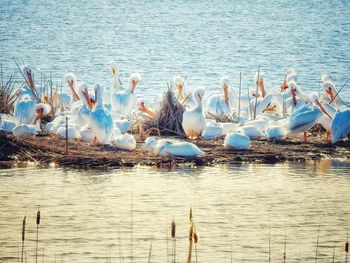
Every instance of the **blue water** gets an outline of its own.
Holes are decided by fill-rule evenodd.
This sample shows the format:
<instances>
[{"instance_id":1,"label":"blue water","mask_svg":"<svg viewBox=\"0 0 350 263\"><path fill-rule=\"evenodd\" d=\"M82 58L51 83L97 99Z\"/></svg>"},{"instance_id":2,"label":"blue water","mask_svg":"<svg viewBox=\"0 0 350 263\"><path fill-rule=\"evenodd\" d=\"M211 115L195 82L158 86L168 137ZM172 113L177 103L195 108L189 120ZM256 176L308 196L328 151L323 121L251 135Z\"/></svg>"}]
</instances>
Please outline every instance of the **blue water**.
<instances>
[{"instance_id":1,"label":"blue water","mask_svg":"<svg viewBox=\"0 0 350 263\"><path fill-rule=\"evenodd\" d=\"M328 73L333 77L338 87L347 80L350 70L350 1L303 1L289 0L267 1L263 0L213 1L187 1L183 0L163 1L62 1L0 0L0 59L7 75L17 72L13 59L22 60L42 70L47 77L51 71L55 82L61 80L67 71L74 71L80 80L92 85L98 81L110 86L111 78L108 63L112 58L120 64L122 78L126 83L128 74L134 71L141 73L142 79L139 92L144 96L151 96L159 92L159 88L165 88L167 79L176 74L186 76L190 88L201 85L209 89L218 88L219 78L222 74L229 74L232 87L237 88L239 80L239 71L243 72L243 85L252 84L253 75L260 63L266 77L266 85L268 89L275 89L283 80L285 71L290 67L295 68L299 76L299 85L302 90L317 90L321 74ZM35 79L39 79L40 74L38 70ZM344 94L349 93L345 88Z\"/></svg>"}]
</instances>

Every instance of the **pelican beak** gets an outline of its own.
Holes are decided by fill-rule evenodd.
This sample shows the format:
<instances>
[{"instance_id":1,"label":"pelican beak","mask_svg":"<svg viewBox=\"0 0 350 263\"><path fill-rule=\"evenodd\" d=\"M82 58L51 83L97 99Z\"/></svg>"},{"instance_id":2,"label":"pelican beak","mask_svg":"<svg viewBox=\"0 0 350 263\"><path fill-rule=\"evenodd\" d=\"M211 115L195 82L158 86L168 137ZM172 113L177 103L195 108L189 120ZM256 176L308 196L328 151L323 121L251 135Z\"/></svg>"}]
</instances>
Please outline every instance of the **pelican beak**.
<instances>
[{"instance_id":1,"label":"pelican beak","mask_svg":"<svg viewBox=\"0 0 350 263\"><path fill-rule=\"evenodd\" d=\"M261 78L258 82L258 85L262 93L262 97L265 97L266 96L266 92L264 86L263 80Z\"/></svg>"},{"instance_id":2,"label":"pelican beak","mask_svg":"<svg viewBox=\"0 0 350 263\"><path fill-rule=\"evenodd\" d=\"M112 75L115 75L116 73L116 71L114 67L112 69Z\"/></svg>"},{"instance_id":3,"label":"pelican beak","mask_svg":"<svg viewBox=\"0 0 350 263\"><path fill-rule=\"evenodd\" d=\"M141 111L151 116L151 117L155 117L156 115L156 113L147 108L144 104L144 102L141 102L139 109Z\"/></svg>"},{"instance_id":4,"label":"pelican beak","mask_svg":"<svg viewBox=\"0 0 350 263\"><path fill-rule=\"evenodd\" d=\"M292 98L294 105L298 104L297 103L296 95L296 91L293 87L291 90Z\"/></svg>"},{"instance_id":5,"label":"pelican beak","mask_svg":"<svg viewBox=\"0 0 350 263\"><path fill-rule=\"evenodd\" d=\"M201 103L202 99L202 97L199 93L198 95L199 100Z\"/></svg>"},{"instance_id":6,"label":"pelican beak","mask_svg":"<svg viewBox=\"0 0 350 263\"><path fill-rule=\"evenodd\" d=\"M182 100L186 99L185 98L183 94L183 86L180 84L176 83L176 88L177 86L179 96L178 97Z\"/></svg>"},{"instance_id":7,"label":"pelican beak","mask_svg":"<svg viewBox=\"0 0 350 263\"><path fill-rule=\"evenodd\" d=\"M88 106L89 109L93 109L93 105L94 106L89 96L88 91L86 88L83 92L82 90L82 93L87 102Z\"/></svg>"},{"instance_id":8,"label":"pelican beak","mask_svg":"<svg viewBox=\"0 0 350 263\"><path fill-rule=\"evenodd\" d=\"M45 104L49 104L49 100L47 95L45 95L44 98L44 102Z\"/></svg>"},{"instance_id":9,"label":"pelican beak","mask_svg":"<svg viewBox=\"0 0 350 263\"><path fill-rule=\"evenodd\" d=\"M229 106L229 98L228 89L228 85L226 84L224 84L224 99L227 106Z\"/></svg>"},{"instance_id":10,"label":"pelican beak","mask_svg":"<svg viewBox=\"0 0 350 263\"><path fill-rule=\"evenodd\" d=\"M328 113L324 107L319 101L320 100L316 100L315 103L321 110L324 114L326 114L331 120L332 118Z\"/></svg>"},{"instance_id":11,"label":"pelican beak","mask_svg":"<svg viewBox=\"0 0 350 263\"><path fill-rule=\"evenodd\" d=\"M134 93L134 89L135 89L139 82L138 80L132 80L132 93Z\"/></svg>"},{"instance_id":12,"label":"pelican beak","mask_svg":"<svg viewBox=\"0 0 350 263\"><path fill-rule=\"evenodd\" d=\"M37 115L34 121L34 124L36 124L38 120L42 118L44 115L44 109L41 108L37 110Z\"/></svg>"},{"instance_id":13,"label":"pelican beak","mask_svg":"<svg viewBox=\"0 0 350 263\"><path fill-rule=\"evenodd\" d=\"M95 87L95 102L99 101L98 100L97 89Z\"/></svg>"},{"instance_id":14,"label":"pelican beak","mask_svg":"<svg viewBox=\"0 0 350 263\"><path fill-rule=\"evenodd\" d=\"M333 101L335 97L335 96L332 89L330 87L326 89L325 92L330 96Z\"/></svg>"}]
</instances>

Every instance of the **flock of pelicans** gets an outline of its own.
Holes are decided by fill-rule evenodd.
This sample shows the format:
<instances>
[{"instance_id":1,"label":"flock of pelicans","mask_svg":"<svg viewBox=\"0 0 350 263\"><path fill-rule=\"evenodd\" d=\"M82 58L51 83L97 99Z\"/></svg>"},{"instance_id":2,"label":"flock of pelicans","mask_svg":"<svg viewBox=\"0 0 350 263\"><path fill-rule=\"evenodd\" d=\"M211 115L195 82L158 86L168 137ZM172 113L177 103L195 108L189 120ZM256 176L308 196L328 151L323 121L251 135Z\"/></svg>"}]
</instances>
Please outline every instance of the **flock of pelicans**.
<instances>
[{"instance_id":1,"label":"flock of pelicans","mask_svg":"<svg viewBox=\"0 0 350 263\"><path fill-rule=\"evenodd\" d=\"M320 123L326 130L326 141L336 142L345 138L350 138L350 104L344 101L336 90L334 83L328 75L322 75L322 93L305 94L298 88L297 75L292 68L286 72L284 80L278 90L266 91L264 84L264 74L258 71L253 78L257 88L243 96L240 88L238 96L229 86L229 79L224 75L220 80L220 89L206 93L204 88L198 87L188 94L185 79L179 76L172 78L170 84L180 103L184 105L186 109L183 114L182 126L187 137L192 140L207 139L214 139L225 136L224 146L239 149L248 149L250 145L250 140L265 137L272 140L282 140L290 136L302 137L306 141L308 137L308 132L315 124ZM133 151L136 147L136 141L133 135L127 133L136 117L155 117L162 107L162 98L158 97L151 101L137 98L137 87L142 77L137 73L130 74L127 88L124 88L119 77L119 69L116 63L112 61L110 65L112 73L112 86L105 88L100 84L96 84L93 94L89 93L88 88L83 82L78 83L74 73L65 74L65 82L69 88L69 92L53 92L50 101L48 95L34 84L32 68L26 64L21 67L21 72L27 84L18 92L13 116L7 115L0 115L0 128L19 137L33 135L40 131L40 119L55 110L55 119L51 122L46 124L45 129L64 138L77 139L94 144L111 144L121 149ZM204 154L196 145L186 141L171 139L160 139L152 136L147 138L142 148L146 151L159 155L190 156L196 156ZM232 120L234 116L237 121L218 122L212 119Z\"/></svg>"}]
</instances>

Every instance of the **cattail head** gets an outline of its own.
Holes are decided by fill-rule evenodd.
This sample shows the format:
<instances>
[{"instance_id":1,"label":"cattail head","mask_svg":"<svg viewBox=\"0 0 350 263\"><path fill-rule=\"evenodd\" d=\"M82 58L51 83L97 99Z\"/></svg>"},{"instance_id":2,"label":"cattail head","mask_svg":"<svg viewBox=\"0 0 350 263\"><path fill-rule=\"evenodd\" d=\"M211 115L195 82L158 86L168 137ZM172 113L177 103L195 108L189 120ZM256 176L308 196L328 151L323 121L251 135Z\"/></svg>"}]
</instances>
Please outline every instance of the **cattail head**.
<instances>
[{"instance_id":1,"label":"cattail head","mask_svg":"<svg viewBox=\"0 0 350 263\"><path fill-rule=\"evenodd\" d=\"M22 241L25 241L25 235L26 221L26 214L23 218L22 225Z\"/></svg>"},{"instance_id":2,"label":"cattail head","mask_svg":"<svg viewBox=\"0 0 350 263\"><path fill-rule=\"evenodd\" d=\"M197 232L194 232L193 239L194 239L194 243L197 244L199 239Z\"/></svg>"},{"instance_id":3,"label":"cattail head","mask_svg":"<svg viewBox=\"0 0 350 263\"><path fill-rule=\"evenodd\" d=\"M174 220L174 218L171 225L171 234L172 238L175 238L176 234L176 224Z\"/></svg>"},{"instance_id":4,"label":"cattail head","mask_svg":"<svg viewBox=\"0 0 350 263\"><path fill-rule=\"evenodd\" d=\"M40 208L39 208L36 215L36 224L39 225L40 225L41 215Z\"/></svg>"},{"instance_id":5,"label":"cattail head","mask_svg":"<svg viewBox=\"0 0 350 263\"><path fill-rule=\"evenodd\" d=\"M348 253L349 251L349 244L348 240L345 244L345 252Z\"/></svg>"},{"instance_id":6,"label":"cattail head","mask_svg":"<svg viewBox=\"0 0 350 263\"><path fill-rule=\"evenodd\" d=\"M193 219L192 208L190 208L190 213L189 218L191 222Z\"/></svg>"},{"instance_id":7,"label":"cattail head","mask_svg":"<svg viewBox=\"0 0 350 263\"><path fill-rule=\"evenodd\" d=\"M189 234L189 239L191 243L193 239L193 234L194 230L192 222L190 225Z\"/></svg>"}]
</instances>

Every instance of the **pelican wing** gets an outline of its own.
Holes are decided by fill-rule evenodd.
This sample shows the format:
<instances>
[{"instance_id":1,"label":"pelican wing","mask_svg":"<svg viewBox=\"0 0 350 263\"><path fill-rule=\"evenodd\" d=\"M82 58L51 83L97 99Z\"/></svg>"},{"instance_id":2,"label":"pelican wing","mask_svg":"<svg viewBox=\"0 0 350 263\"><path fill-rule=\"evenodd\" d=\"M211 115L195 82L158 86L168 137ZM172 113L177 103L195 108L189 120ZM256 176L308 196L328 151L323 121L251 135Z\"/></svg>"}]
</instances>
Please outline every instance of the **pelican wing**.
<instances>
[{"instance_id":1,"label":"pelican wing","mask_svg":"<svg viewBox=\"0 0 350 263\"><path fill-rule=\"evenodd\" d=\"M344 108L337 111L334 118L332 122L331 131L332 129L332 141L333 143L344 138L350 134L350 108Z\"/></svg>"}]
</instances>

